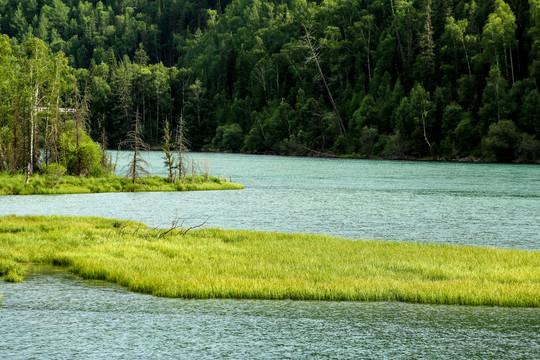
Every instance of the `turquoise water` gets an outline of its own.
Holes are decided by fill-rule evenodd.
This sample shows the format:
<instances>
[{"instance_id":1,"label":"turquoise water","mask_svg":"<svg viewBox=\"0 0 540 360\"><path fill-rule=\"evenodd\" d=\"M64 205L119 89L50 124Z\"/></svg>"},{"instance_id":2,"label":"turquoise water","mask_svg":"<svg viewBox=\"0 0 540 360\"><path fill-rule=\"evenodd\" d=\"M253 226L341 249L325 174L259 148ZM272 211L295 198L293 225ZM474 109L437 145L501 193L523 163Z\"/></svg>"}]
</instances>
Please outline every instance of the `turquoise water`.
<instances>
[{"instance_id":1,"label":"turquoise water","mask_svg":"<svg viewBox=\"0 0 540 360\"><path fill-rule=\"evenodd\" d=\"M536 309L513 309L478 307L439 306L387 303L220 300L196 300L166 299L130 293L119 287L97 281L86 281L50 267L32 269L36 273L20 284L0 283L0 292L5 293L0 315L0 359L299 359L540 359L540 311Z\"/></svg>"},{"instance_id":2,"label":"turquoise water","mask_svg":"<svg viewBox=\"0 0 540 360\"><path fill-rule=\"evenodd\" d=\"M178 193L139 193L4 197L0 199L0 214L50 214L91 215L138 220L152 226L167 226L174 217L190 218L185 224L196 224L208 220L205 226L227 228L328 234L342 237L486 246L540 250L540 166L417 162L372 161L197 153L190 156L201 164L209 162L211 174L225 177L246 186L243 191L184 192ZM145 155L152 166L149 170L155 174L166 175L161 152L151 152ZM127 160L127 153L120 153L117 167L120 173Z\"/></svg>"},{"instance_id":3,"label":"turquoise water","mask_svg":"<svg viewBox=\"0 0 540 360\"><path fill-rule=\"evenodd\" d=\"M0 291L4 296L0 312L0 359L187 359L196 357L202 359L426 359L442 358L463 359L540 359L540 309L521 309L417 305L394 303L377 303L166 299L130 293L117 286L99 281L85 281L56 268L36 266L27 281L18 284L0 283ZM165 226L177 215L194 224L208 219L207 226L230 228L319 233L346 237L503 247L540 250L540 166L372 161L273 157L224 154L192 154L193 159L210 164L210 173L244 184L246 190L232 191L0 197L0 214L49 214L94 215L138 220L153 226ZM146 154L155 174L165 175L160 152ZM127 154L122 152L117 160L120 172Z\"/></svg>"}]
</instances>

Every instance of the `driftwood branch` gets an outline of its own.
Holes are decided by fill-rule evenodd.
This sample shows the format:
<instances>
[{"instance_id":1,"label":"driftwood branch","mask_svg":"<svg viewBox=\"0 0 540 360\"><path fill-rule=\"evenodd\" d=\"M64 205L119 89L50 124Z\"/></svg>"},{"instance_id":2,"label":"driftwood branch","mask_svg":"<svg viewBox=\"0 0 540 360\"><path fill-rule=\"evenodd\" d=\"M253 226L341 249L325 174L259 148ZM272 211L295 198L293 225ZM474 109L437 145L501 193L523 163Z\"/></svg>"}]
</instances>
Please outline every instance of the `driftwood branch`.
<instances>
[{"instance_id":1,"label":"driftwood branch","mask_svg":"<svg viewBox=\"0 0 540 360\"><path fill-rule=\"evenodd\" d=\"M119 228L117 234L121 236L129 235L136 236L143 238L152 238L159 239L164 237L172 233L176 230L175 234L177 234L181 236L186 235L190 231L202 227L206 224L210 217L206 218L203 222L195 225L185 227L184 223L191 218L181 218L177 216L171 220L171 223L169 227L164 229L158 227L150 228L151 233L147 234L138 234L141 227L139 226L133 231L127 231L127 224L122 224Z\"/></svg>"}]
</instances>

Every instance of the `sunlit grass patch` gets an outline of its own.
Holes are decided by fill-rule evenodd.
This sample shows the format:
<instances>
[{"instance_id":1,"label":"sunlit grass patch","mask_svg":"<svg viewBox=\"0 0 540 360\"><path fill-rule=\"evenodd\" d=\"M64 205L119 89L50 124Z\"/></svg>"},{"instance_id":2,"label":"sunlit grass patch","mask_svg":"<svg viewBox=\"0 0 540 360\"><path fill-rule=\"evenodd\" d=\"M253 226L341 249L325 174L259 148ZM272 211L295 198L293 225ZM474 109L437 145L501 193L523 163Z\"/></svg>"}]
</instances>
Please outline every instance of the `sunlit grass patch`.
<instances>
[{"instance_id":1,"label":"sunlit grass patch","mask_svg":"<svg viewBox=\"0 0 540 360\"><path fill-rule=\"evenodd\" d=\"M171 182L164 178L156 176L148 177L138 179L134 185L130 179L118 176L94 177L64 176L57 181L53 182L45 175L41 175L37 174L32 176L28 184L25 183L25 176L21 174L15 175L0 173L0 195L22 195L45 194L101 193L108 192L139 192L162 191L190 191L213 190L230 190L243 189L242 185L225 181L216 177L202 175L189 176L177 182Z\"/></svg>"},{"instance_id":2,"label":"sunlit grass patch","mask_svg":"<svg viewBox=\"0 0 540 360\"><path fill-rule=\"evenodd\" d=\"M156 231L136 222L97 218L65 217L21 217L9 216L0 218L0 268L6 280L17 281L26 275L24 263L41 262L64 266L85 278L100 279L120 284L130 290L165 297L279 299L356 301L399 301L416 303L540 307L540 252L474 247L340 239L327 236L213 229L194 230L182 236L176 230L160 237Z\"/></svg>"}]
</instances>

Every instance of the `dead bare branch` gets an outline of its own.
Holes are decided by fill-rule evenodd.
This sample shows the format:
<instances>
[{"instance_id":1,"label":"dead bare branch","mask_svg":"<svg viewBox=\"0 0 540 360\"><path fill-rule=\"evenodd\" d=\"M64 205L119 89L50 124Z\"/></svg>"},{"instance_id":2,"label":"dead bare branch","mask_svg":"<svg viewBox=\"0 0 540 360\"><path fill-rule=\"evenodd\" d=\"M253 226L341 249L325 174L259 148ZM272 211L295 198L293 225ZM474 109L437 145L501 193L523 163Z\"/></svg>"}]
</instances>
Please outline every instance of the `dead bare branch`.
<instances>
[{"instance_id":1,"label":"dead bare branch","mask_svg":"<svg viewBox=\"0 0 540 360\"><path fill-rule=\"evenodd\" d=\"M127 224L122 224L118 229L117 235L122 236L128 235L135 236L141 238L152 238L159 239L164 237L172 233L176 230L179 230L175 233L181 236L186 235L190 231L204 226L208 221L211 217L208 217L201 223L192 226L184 227L184 223L191 218L181 218L177 216L172 219L169 227L164 229L159 227L149 228L151 234L138 234L141 227L139 226L132 232L127 231Z\"/></svg>"}]
</instances>

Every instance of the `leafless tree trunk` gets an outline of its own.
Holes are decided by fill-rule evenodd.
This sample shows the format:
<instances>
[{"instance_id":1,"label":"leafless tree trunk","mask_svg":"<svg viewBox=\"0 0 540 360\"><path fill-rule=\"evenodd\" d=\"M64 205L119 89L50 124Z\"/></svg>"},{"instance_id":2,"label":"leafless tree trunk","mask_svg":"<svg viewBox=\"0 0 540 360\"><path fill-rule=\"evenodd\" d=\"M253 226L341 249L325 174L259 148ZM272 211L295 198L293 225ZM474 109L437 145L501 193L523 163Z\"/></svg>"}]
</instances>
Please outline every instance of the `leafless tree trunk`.
<instances>
[{"instance_id":1,"label":"leafless tree trunk","mask_svg":"<svg viewBox=\"0 0 540 360\"><path fill-rule=\"evenodd\" d=\"M266 79L267 75L267 69L265 63L262 61L256 65L252 74L252 75L263 90L263 91L265 95L265 99L268 100L267 87L267 83Z\"/></svg>"},{"instance_id":2,"label":"leafless tree trunk","mask_svg":"<svg viewBox=\"0 0 540 360\"><path fill-rule=\"evenodd\" d=\"M336 122L340 133L349 141L348 135L342 119L331 92L321 67L320 65L318 47L314 42L314 38L311 34L310 30L303 24L305 32L304 41L307 48L310 54L305 62L314 62L316 65L318 71L328 95L336 118Z\"/></svg>"},{"instance_id":3,"label":"leafless tree trunk","mask_svg":"<svg viewBox=\"0 0 540 360\"><path fill-rule=\"evenodd\" d=\"M148 175L148 171L144 168L149 165L141 156L141 151L149 151L149 146L142 140L141 135L141 125L138 111L137 111L133 125L133 129L127 133L127 139L121 143L126 146L133 151L133 156L131 160L128 165L128 171L127 175L132 178L132 183L135 184L137 178L144 175Z\"/></svg>"},{"instance_id":4,"label":"leafless tree trunk","mask_svg":"<svg viewBox=\"0 0 540 360\"><path fill-rule=\"evenodd\" d=\"M186 137L187 130L185 125L185 121L183 119L181 115L178 121L178 123L176 134L176 149L178 156L178 160L177 164L178 170L178 177L180 181L184 175L185 161L186 153L188 152L189 142Z\"/></svg>"},{"instance_id":5,"label":"leafless tree trunk","mask_svg":"<svg viewBox=\"0 0 540 360\"><path fill-rule=\"evenodd\" d=\"M392 16L394 28L395 30L396 38L398 45L398 49L402 59L402 63L405 64L405 61L403 49L400 38L399 33L398 27L397 25L395 12L394 8L394 4L393 0L390 0L391 6Z\"/></svg>"},{"instance_id":6,"label":"leafless tree trunk","mask_svg":"<svg viewBox=\"0 0 540 360\"><path fill-rule=\"evenodd\" d=\"M464 38L462 35L461 38L462 45L464 49L465 54L468 68L469 76L473 75L472 74L471 69L470 62L467 50L465 43Z\"/></svg>"},{"instance_id":7,"label":"leafless tree trunk","mask_svg":"<svg viewBox=\"0 0 540 360\"><path fill-rule=\"evenodd\" d=\"M35 138L34 134L35 130L35 125L37 120L37 116L39 101L39 84L36 83L32 100L32 108L30 114L30 133L29 156L29 160L27 168L26 183L29 183L29 177L33 174L34 164L34 148Z\"/></svg>"}]
</instances>

